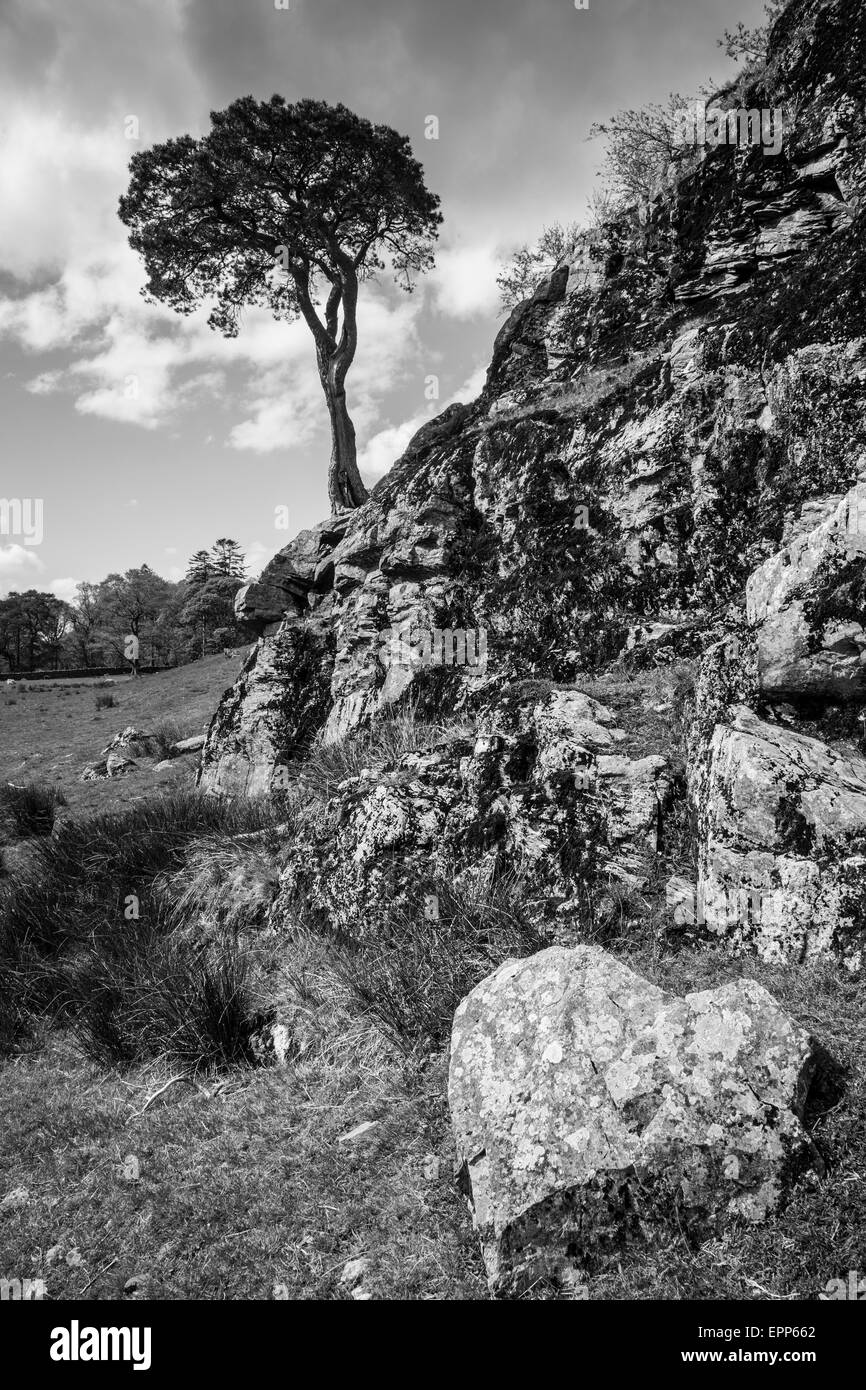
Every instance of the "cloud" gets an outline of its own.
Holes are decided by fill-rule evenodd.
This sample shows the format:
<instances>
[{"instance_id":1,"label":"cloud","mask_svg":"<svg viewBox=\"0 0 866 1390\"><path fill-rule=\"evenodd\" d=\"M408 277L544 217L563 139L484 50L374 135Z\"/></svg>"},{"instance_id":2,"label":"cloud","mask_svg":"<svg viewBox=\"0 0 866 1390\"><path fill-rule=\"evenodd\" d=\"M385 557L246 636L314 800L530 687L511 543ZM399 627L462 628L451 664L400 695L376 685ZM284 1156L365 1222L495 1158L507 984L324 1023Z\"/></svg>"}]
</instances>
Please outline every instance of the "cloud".
<instances>
[{"instance_id":1,"label":"cloud","mask_svg":"<svg viewBox=\"0 0 866 1390\"><path fill-rule=\"evenodd\" d=\"M289 326L277 324L282 340L278 346L272 337L267 345L260 336L257 358L261 360L265 346L272 365L256 374L257 387L249 403L249 415L230 430L227 443L234 449L263 453L305 445L320 437L324 440L327 420L322 389L317 375L312 337L304 324L297 322ZM358 307L358 352L347 381L350 412L359 436L367 432L378 419L383 395L416 376L421 388L421 345L416 322L423 306L420 298L403 296L384 286L369 285ZM232 341L237 355L255 352L254 343L243 344L242 337Z\"/></svg>"},{"instance_id":2,"label":"cloud","mask_svg":"<svg viewBox=\"0 0 866 1390\"><path fill-rule=\"evenodd\" d=\"M266 544L256 539L248 545L245 551L245 561L247 568L247 579L257 579L265 566L282 547L287 538L287 532L275 532L275 537L282 536L282 540L275 539L271 544Z\"/></svg>"},{"instance_id":3,"label":"cloud","mask_svg":"<svg viewBox=\"0 0 866 1390\"><path fill-rule=\"evenodd\" d=\"M430 277L435 306L439 312L463 320L496 313L499 308L499 290L496 284L496 276L500 267L500 260L492 243L482 243L438 251L436 265Z\"/></svg>"},{"instance_id":4,"label":"cloud","mask_svg":"<svg viewBox=\"0 0 866 1390\"><path fill-rule=\"evenodd\" d=\"M389 425L377 432L359 452L359 467L368 484L372 485L385 475L401 456L417 431L455 402L469 403L475 399L483 387L486 377L486 365L479 364L462 386L444 401L432 403L425 410L417 412L413 417L397 425Z\"/></svg>"},{"instance_id":5,"label":"cloud","mask_svg":"<svg viewBox=\"0 0 866 1390\"><path fill-rule=\"evenodd\" d=\"M389 425L373 436L359 452L359 467L366 482L371 486L389 471L395 461L401 457L414 434L427 422L439 413L439 408L421 412L398 425Z\"/></svg>"},{"instance_id":6,"label":"cloud","mask_svg":"<svg viewBox=\"0 0 866 1390\"><path fill-rule=\"evenodd\" d=\"M70 577L56 579L50 582L48 586L49 591L53 593L59 598L64 601L71 604L77 599L77 586L80 580Z\"/></svg>"},{"instance_id":7,"label":"cloud","mask_svg":"<svg viewBox=\"0 0 866 1390\"><path fill-rule=\"evenodd\" d=\"M0 545L0 592L4 595L10 592L34 587L35 579L46 567L34 550L16 543L4 546Z\"/></svg>"}]
</instances>

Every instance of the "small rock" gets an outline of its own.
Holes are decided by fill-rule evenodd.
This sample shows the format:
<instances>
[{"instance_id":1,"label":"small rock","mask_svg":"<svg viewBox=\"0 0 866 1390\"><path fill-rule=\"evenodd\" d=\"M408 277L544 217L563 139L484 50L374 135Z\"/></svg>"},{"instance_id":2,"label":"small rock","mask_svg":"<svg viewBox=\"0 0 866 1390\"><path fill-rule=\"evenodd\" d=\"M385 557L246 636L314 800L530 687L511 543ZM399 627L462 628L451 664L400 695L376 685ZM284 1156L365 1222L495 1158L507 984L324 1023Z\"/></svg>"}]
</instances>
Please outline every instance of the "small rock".
<instances>
[{"instance_id":1,"label":"small rock","mask_svg":"<svg viewBox=\"0 0 866 1390\"><path fill-rule=\"evenodd\" d=\"M25 1206L29 1200L30 1196L29 1191L23 1187L18 1187L9 1191L0 1202L0 1211L7 1211L19 1209Z\"/></svg>"},{"instance_id":2,"label":"small rock","mask_svg":"<svg viewBox=\"0 0 866 1390\"><path fill-rule=\"evenodd\" d=\"M137 767L137 763L132 759L122 754L116 752L109 754L106 760L106 775L110 778L126 774Z\"/></svg>"},{"instance_id":3,"label":"small rock","mask_svg":"<svg viewBox=\"0 0 866 1390\"><path fill-rule=\"evenodd\" d=\"M373 1130L379 1125L379 1121L364 1121L352 1130L338 1139L339 1143L357 1142L369 1139Z\"/></svg>"},{"instance_id":4,"label":"small rock","mask_svg":"<svg viewBox=\"0 0 866 1390\"><path fill-rule=\"evenodd\" d=\"M368 1257L359 1257L348 1262L341 1273L339 1281L341 1285L357 1285L370 1267L370 1261Z\"/></svg>"},{"instance_id":5,"label":"small rock","mask_svg":"<svg viewBox=\"0 0 866 1390\"><path fill-rule=\"evenodd\" d=\"M361 1301L367 1301L372 1299L372 1295L369 1290L362 1286L358 1286L351 1291L351 1297L356 1300Z\"/></svg>"},{"instance_id":6,"label":"small rock","mask_svg":"<svg viewBox=\"0 0 866 1390\"><path fill-rule=\"evenodd\" d=\"M138 1159L134 1154L129 1154L117 1168L118 1177L127 1182L138 1182L140 1177L140 1167Z\"/></svg>"},{"instance_id":7,"label":"small rock","mask_svg":"<svg viewBox=\"0 0 866 1390\"><path fill-rule=\"evenodd\" d=\"M175 765L171 759L164 759L154 765L151 770L155 773L170 769Z\"/></svg>"},{"instance_id":8,"label":"small rock","mask_svg":"<svg viewBox=\"0 0 866 1390\"><path fill-rule=\"evenodd\" d=\"M79 777L80 782L85 782L104 779L107 775L106 765L106 761L104 760L86 765Z\"/></svg>"},{"instance_id":9,"label":"small rock","mask_svg":"<svg viewBox=\"0 0 866 1390\"><path fill-rule=\"evenodd\" d=\"M434 1182L439 1180L441 1171L441 1164L440 1159L435 1155L429 1154L424 1157L422 1170L424 1179L429 1182Z\"/></svg>"},{"instance_id":10,"label":"small rock","mask_svg":"<svg viewBox=\"0 0 866 1390\"><path fill-rule=\"evenodd\" d=\"M205 734L200 734L184 740L179 741L173 744L171 750L174 755L181 755L201 750L205 742Z\"/></svg>"},{"instance_id":11,"label":"small rock","mask_svg":"<svg viewBox=\"0 0 866 1390\"><path fill-rule=\"evenodd\" d=\"M79 1268L84 1264L84 1260L79 1250L75 1246L66 1254L65 1261L70 1268Z\"/></svg>"}]
</instances>

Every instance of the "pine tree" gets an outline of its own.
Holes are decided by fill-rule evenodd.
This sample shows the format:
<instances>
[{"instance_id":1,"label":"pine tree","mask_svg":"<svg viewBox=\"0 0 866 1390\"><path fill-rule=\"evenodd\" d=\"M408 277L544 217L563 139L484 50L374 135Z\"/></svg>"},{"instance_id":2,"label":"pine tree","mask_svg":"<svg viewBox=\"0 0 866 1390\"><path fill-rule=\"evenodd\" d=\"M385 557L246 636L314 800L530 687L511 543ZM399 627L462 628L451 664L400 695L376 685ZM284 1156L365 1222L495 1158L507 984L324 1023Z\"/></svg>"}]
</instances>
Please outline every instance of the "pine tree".
<instances>
[{"instance_id":1,"label":"pine tree","mask_svg":"<svg viewBox=\"0 0 866 1390\"><path fill-rule=\"evenodd\" d=\"M210 558L211 570L217 574L227 576L242 581L245 577L246 571L245 558L238 543L230 538L219 538L211 549Z\"/></svg>"},{"instance_id":2,"label":"pine tree","mask_svg":"<svg viewBox=\"0 0 866 1390\"><path fill-rule=\"evenodd\" d=\"M206 583L211 574L213 566L210 553L203 549L196 552L190 557L185 578L187 583L197 586Z\"/></svg>"}]
</instances>

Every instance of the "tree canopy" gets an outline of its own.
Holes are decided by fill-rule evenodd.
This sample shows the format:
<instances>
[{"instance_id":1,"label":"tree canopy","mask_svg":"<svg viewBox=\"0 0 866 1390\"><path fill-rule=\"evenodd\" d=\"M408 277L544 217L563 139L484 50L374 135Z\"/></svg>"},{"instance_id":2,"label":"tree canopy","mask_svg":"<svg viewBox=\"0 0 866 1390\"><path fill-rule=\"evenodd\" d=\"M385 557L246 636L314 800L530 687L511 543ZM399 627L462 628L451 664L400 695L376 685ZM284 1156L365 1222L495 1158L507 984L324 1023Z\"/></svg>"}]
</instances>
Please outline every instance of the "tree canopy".
<instances>
[{"instance_id":1,"label":"tree canopy","mask_svg":"<svg viewBox=\"0 0 866 1390\"><path fill-rule=\"evenodd\" d=\"M147 274L146 295L186 315L209 303L209 325L230 337L237 334L245 307L266 306L279 319L302 317L313 335L320 378L331 418L332 452L329 487L333 509L361 504L367 496L357 468L354 431L346 409L344 382L357 348L357 301L359 284L390 265L402 287L411 291L415 275L433 265L432 245L441 219L438 197L428 191L407 139L386 125L373 124L342 106L308 99L291 104L278 95L263 103L248 95L211 114L212 129L199 139L186 134L135 154L130 163L130 184L118 207L132 247L143 256Z\"/></svg>"}]
</instances>

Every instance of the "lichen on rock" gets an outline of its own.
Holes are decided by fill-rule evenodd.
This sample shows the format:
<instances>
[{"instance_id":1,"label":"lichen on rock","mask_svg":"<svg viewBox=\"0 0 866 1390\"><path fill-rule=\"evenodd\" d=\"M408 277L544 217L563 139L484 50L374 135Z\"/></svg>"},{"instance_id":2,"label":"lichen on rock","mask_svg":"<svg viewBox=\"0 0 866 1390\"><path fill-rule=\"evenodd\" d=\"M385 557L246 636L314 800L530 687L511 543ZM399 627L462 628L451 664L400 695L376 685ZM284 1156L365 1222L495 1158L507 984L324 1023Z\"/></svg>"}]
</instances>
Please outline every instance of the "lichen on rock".
<instances>
[{"instance_id":1,"label":"lichen on rock","mask_svg":"<svg viewBox=\"0 0 866 1390\"><path fill-rule=\"evenodd\" d=\"M704 1236L736 1218L758 1222L777 1209L798 1169L823 1165L803 1123L809 1090L831 1063L813 1042L754 981L741 981L676 999L595 946L550 948L524 961L508 961L470 993L455 1015L448 1093L463 1183L483 1249L491 1290L496 1294L520 1292L540 1278L554 1278L571 1264L580 1270L604 1268L629 1241L665 1242L684 1232Z\"/></svg>"}]
</instances>

